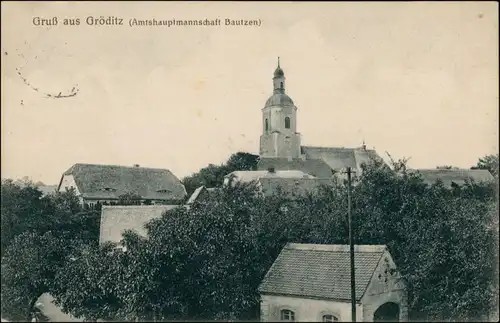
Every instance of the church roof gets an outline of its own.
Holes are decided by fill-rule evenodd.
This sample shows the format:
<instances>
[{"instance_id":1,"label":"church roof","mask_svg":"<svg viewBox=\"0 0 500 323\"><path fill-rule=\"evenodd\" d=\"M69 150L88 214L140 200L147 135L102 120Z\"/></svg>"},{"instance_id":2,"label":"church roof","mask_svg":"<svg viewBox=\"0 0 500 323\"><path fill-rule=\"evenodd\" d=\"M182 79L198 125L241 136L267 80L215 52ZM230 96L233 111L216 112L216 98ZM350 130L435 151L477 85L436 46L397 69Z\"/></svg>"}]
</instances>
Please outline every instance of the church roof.
<instances>
[{"instance_id":1,"label":"church roof","mask_svg":"<svg viewBox=\"0 0 500 323\"><path fill-rule=\"evenodd\" d=\"M281 67L278 66L274 72L274 77L282 77L284 76L284 72L281 68Z\"/></svg>"},{"instance_id":2,"label":"church roof","mask_svg":"<svg viewBox=\"0 0 500 323\"><path fill-rule=\"evenodd\" d=\"M287 94L277 92L279 93L274 93L266 102L265 107L274 106L294 106L294 102L293 101Z\"/></svg>"},{"instance_id":3,"label":"church roof","mask_svg":"<svg viewBox=\"0 0 500 323\"><path fill-rule=\"evenodd\" d=\"M299 170L305 173L307 173L319 178L328 178L332 177L332 171L330 167L321 159L309 159L304 160L300 159L295 159L289 160L286 158L260 158L258 162L257 169L260 170L268 170L269 168L273 168L276 170Z\"/></svg>"},{"instance_id":4,"label":"church roof","mask_svg":"<svg viewBox=\"0 0 500 323\"><path fill-rule=\"evenodd\" d=\"M109 206L103 205L101 211L100 234L99 242L102 243L109 241L117 243L121 241L123 232L126 230L132 230L143 236L146 236L147 232L144 225L153 219L159 218L167 211L178 207L178 205L174 205L126 206Z\"/></svg>"},{"instance_id":5,"label":"church roof","mask_svg":"<svg viewBox=\"0 0 500 323\"><path fill-rule=\"evenodd\" d=\"M131 167L108 165L82 164L75 164L62 175L72 175L82 197L92 199L116 199L121 195L127 193L132 193L140 195L143 199L160 200L172 200L183 199L187 194L184 186L176 176L167 169L161 169L138 167Z\"/></svg>"},{"instance_id":6,"label":"church roof","mask_svg":"<svg viewBox=\"0 0 500 323\"><path fill-rule=\"evenodd\" d=\"M361 170L361 165L364 163L368 164L372 160L382 160L375 150L370 150L362 148L317 147L307 146L301 146L302 153L305 154L307 159L319 159L323 161L333 170L338 170L350 167L360 172Z\"/></svg>"},{"instance_id":7,"label":"church roof","mask_svg":"<svg viewBox=\"0 0 500 323\"><path fill-rule=\"evenodd\" d=\"M284 72L281 68L280 65L280 61L278 56L278 63L277 67L274 72L274 78L282 77L284 76Z\"/></svg>"},{"instance_id":8,"label":"church roof","mask_svg":"<svg viewBox=\"0 0 500 323\"><path fill-rule=\"evenodd\" d=\"M414 170L410 170L410 172L417 172L421 175L423 179L426 184L434 184L438 179L441 180L446 187L451 187L452 183L459 185L463 185L467 180L471 180L477 183L482 182L486 182L493 181L494 178L488 170L478 169L418 169Z\"/></svg>"},{"instance_id":9,"label":"church roof","mask_svg":"<svg viewBox=\"0 0 500 323\"><path fill-rule=\"evenodd\" d=\"M259 287L261 293L321 298L325 299L350 300L351 295L350 274L350 260L349 245L337 245L303 244L288 243L283 249L267 273ZM355 275L356 279L355 286L357 301L362 298L382 257L387 250L385 245L354 245L355 257Z\"/></svg>"}]
</instances>

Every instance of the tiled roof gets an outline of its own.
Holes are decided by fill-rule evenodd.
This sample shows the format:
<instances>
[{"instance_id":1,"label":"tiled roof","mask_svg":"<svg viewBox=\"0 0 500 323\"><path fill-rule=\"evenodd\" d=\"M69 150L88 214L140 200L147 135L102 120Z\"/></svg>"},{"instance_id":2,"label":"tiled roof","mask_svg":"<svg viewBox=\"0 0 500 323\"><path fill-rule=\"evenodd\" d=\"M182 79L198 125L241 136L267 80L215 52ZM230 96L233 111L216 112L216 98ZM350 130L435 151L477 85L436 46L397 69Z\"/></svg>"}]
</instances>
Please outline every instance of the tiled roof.
<instances>
[{"instance_id":1,"label":"tiled roof","mask_svg":"<svg viewBox=\"0 0 500 323\"><path fill-rule=\"evenodd\" d=\"M293 244L289 243L283 249L266 275L258 289L262 293L341 300L350 300L351 295L350 284L350 257L348 245ZM387 249L384 245L356 245L355 252L356 299L360 300L367 288L382 256Z\"/></svg>"},{"instance_id":2,"label":"tiled roof","mask_svg":"<svg viewBox=\"0 0 500 323\"><path fill-rule=\"evenodd\" d=\"M138 167L131 167L107 165L79 164L75 164L62 175L73 175L74 179L79 190L83 197L93 199L116 199L121 195L127 193L132 193L139 194L143 199L160 200L172 200L183 199L187 194L184 186L176 176L166 169L161 169Z\"/></svg>"},{"instance_id":3,"label":"tiled roof","mask_svg":"<svg viewBox=\"0 0 500 323\"><path fill-rule=\"evenodd\" d=\"M42 192L43 196L45 196L56 192L57 190L57 185L40 185L42 186L37 186L38 190Z\"/></svg>"},{"instance_id":4,"label":"tiled roof","mask_svg":"<svg viewBox=\"0 0 500 323\"><path fill-rule=\"evenodd\" d=\"M373 159L382 160L375 150L371 150L360 148L349 148L327 147L320 147L302 146L301 149L303 154L305 154L307 159L322 159L332 170L338 170L350 167L359 171L361 170L361 163L369 163Z\"/></svg>"},{"instance_id":5,"label":"tiled roof","mask_svg":"<svg viewBox=\"0 0 500 323\"><path fill-rule=\"evenodd\" d=\"M452 182L458 185L464 185L466 180L472 180L477 183L482 182L494 181L494 178L488 170L476 169L418 169L414 170L411 170L411 172L418 172L422 177L425 183L430 184L434 184L439 178L446 187L451 187Z\"/></svg>"},{"instance_id":6,"label":"tiled roof","mask_svg":"<svg viewBox=\"0 0 500 323\"><path fill-rule=\"evenodd\" d=\"M261 189L264 195L271 195L281 189L281 193L289 195L295 195L302 196L308 193L315 193L319 190L321 186L333 186L333 182L332 179L326 178L311 178L313 179L305 178L260 178L259 181Z\"/></svg>"},{"instance_id":7,"label":"tiled roof","mask_svg":"<svg viewBox=\"0 0 500 323\"><path fill-rule=\"evenodd\" d=\"M190 204L194 203L200 194L205 188L205 186L201 186L197 188L189 198L186 204Z\"/></svg>"},{"instance_id":8,"label":"tiled roof","mask_svg":"<svg viewBox=\"0 0 500 323\"><path fill-rule=\"evenodd\" d=\"M294 102L293 101L287 94L283 93L275 93L270 97L269 97L265 104L265 107L274 106L294 106Z\"/></svg>"},{"instance_id":9,"label":"tiled roof","mask_svg":"<svg viewBox=\"0 0 500 323\"><path fill-rule=\"evenodd\" d=\"M260 170L256 171L235 171L225 176L227 178L234 176L236 181L247 183L254 181L256 181L261 178L267 177L271 178L314 178L314 176L303 172L299 170L277 170L273 172L270 172L266 170Z\"/></svg>"},{"instance_id":10,"label":"tiled roof","mask_svg":"<svg viewBox=\"0 0 500 323\"><path fill-rule=\"evenodd\" d=\"M195 190L186 203L188 205L192 204L200 199L200 197L210 195L216 192L218 188L208 188L204 186L200 186Z\"/></svg>"},{"instance_id":11,"label":"tiled roof","mask_svg":"<svg viewBox=\"0 0 500 323\"><path fill-rule=\"evenodd\" d=\"M332 169L321 159L305 159L307 160L297 159L289 160L286 158L261 158L259 161L257 166L258 170L268 170L269 168L273 168L276 170L299 170L305 173L307 173L320 178L328 178L332 177Z\"/></svg>"},{"instance_id":12,"label":"tiled roof","mask_svg":"<svg viewBox=\"0 0 500 323\"><path fill-rule=\"evenodd\" d=\"M118 243L122 239L122 235L125 230L133 230L143 236L147 234L144 225L152 219L161 217L163 213L176 207L179 205L171 205L129 206L102 206L100 228L100 243L110 241Z\"/></svg>"}]
</instances>

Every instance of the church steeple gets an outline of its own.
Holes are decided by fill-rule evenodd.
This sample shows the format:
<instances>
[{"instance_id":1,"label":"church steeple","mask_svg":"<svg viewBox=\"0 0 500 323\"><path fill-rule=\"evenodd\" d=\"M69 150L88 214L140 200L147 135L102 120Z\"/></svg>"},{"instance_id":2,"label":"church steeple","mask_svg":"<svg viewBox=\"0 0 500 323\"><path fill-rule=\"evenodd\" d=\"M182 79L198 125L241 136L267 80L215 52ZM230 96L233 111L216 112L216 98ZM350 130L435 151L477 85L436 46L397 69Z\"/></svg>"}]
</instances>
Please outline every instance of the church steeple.
<instances>
[{"instance_id":1,"label":"church steeple","mask_svg":"<svg viewBox=\"0 0 500 323\"><path fill-rule=\"evenodd\" d=\"M273 75L273 93L266 102L262 110L263 132L260 138L260 157L267 158L290 158L292 159L301 157L300 134L296 132L297 122L297 108L291 98L285 92L285 76L280 64L280 59L278 56L278 63Z\"/></svg>"},{"instance_id":2,"label":"church steeple","mask_svg":"<svg viewBox=\"0 0 500 323\"><path fill-rule=\"evenodd\" d=\"M281 69L280 64L280 59L278 56L278 64L276 69L274 72L273 83L274 89L273 93L285 93L285 80L284 71Z\"/></svg>"}]
</instances>

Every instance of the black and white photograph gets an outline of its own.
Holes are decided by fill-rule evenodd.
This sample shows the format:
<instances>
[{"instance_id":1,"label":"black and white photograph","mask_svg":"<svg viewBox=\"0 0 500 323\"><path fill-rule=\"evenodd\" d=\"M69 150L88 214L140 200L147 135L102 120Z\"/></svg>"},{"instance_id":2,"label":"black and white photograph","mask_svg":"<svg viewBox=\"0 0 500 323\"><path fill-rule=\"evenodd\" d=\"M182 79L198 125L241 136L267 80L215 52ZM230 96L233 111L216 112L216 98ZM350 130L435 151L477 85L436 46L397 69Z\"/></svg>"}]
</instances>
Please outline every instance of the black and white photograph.
<instances>
[{"instance_id":1,"label":"black and white photograph","mask_svg":"<svg viewBox=\"0 0 500 323\"><path fill-rule=\"evenodd\" d=\"M329 1L1 1L1 322L498 322L499 318L499 121L499 39L498 2L492 1Z\"/></svg>"}]
</instances>

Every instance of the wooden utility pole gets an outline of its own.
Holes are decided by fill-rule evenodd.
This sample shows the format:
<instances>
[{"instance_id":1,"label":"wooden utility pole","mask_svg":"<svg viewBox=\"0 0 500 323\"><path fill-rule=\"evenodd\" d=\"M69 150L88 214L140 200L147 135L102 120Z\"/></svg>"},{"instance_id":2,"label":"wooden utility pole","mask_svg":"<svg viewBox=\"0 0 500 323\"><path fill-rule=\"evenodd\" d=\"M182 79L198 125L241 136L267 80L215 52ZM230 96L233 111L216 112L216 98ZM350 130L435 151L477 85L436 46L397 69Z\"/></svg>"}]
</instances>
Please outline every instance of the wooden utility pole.
<instances>
[{"instance_id":1,"label":"wooden utility pole","mask_svg":"<svg viewBox=\"0 0 500 323\"><path fill-rule=\"evenodd\" d=\"M354 254L354 243L353 239L352 218L351 193L351 168L347 166L347 182L348 204L348 227L349 235L350 255L351 291L351 314L352 322L356 322L356 306L355 283L355 277Z\"/></svg>"}]
</instances>

